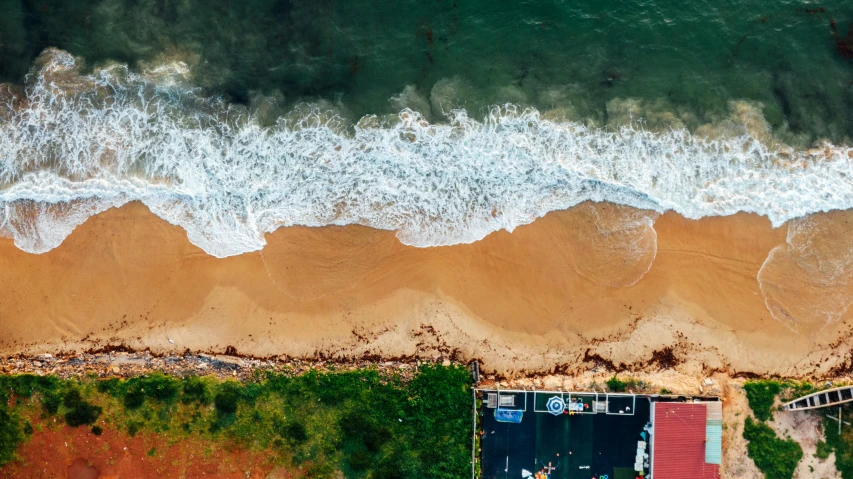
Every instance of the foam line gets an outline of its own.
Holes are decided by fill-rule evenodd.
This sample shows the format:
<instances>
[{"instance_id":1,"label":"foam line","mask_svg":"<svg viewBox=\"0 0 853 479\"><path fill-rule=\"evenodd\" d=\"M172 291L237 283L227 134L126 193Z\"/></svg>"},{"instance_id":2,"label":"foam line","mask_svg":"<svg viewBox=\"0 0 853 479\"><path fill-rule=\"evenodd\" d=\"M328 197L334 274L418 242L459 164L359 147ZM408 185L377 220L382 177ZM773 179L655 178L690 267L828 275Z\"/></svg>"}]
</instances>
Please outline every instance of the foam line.
<instances>
[{"instance_id":1,"label":"foam line","mask_svg":"<svg viewBox=\"0 0 853 479\"><path fill-rule=\"evenodd\" d=\"M544 119L539 111L512 106L494 107L483 120L471 119L465 111L454 111L446 123L433 124L407 108L393 118L366 119L354 127L319 109L303 109L266 128L241 109L199 94L197 90L163 74L147 77L115 65L82 75L74 58L63 51L48 50L39 60L22 94L3 93L0 119L0 222L20 248L37 254L55 247L88 215L138 199L160 217L185 229L191 242L218 258L263 248L264 234L289 225L313 226L359 224L394 231L403 243L420 247L474 242L499 229L512 230L554 210L568 208L586 200L605 201L658 211L674 210L689 218L750 212L766 215L775 225L813 212L853 207L853 165L851 149L831 146L816 152L777 151L747 134L713 140L702 139L685 130L653 132L634 127L606 129ZM58 208L33 208L33 202Z\"/></svg>"}]
</instances>

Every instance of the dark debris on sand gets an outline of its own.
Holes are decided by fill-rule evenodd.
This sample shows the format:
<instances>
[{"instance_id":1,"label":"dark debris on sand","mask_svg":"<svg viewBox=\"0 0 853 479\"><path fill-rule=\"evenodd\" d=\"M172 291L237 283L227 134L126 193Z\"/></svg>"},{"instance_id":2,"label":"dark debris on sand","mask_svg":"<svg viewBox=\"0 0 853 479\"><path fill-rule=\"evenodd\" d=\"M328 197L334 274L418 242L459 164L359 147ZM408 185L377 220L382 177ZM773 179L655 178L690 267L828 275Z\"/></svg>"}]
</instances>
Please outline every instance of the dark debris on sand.
<instances>
[{"instance_id":1,"label":"dark debris on sand","mask_svg":"<svg viewBox=\"0 0 853 479\"><path fill-rule=\"evenodd\" d=\"M245 357L227 354L206 354L188 353L177 356L156 356L148 351L136 352L121 350L52 355L42 354L32 357L19 355L0 358L0 374L19 374L52 375L65 379L90 375L98 377L129 377L158 372L176 376L203 375L214 375L222 379L230 378L242 380L250 379L258 370L297 375L311 371L341 371L374 368L386 373L399 375L405 379L411 379L420 363L434 362L448 366L455 363L447 359L431 361L403 359L399 360L377 361L373 358L354 359L350 361L310 360L285 357L260 359Z\"/></svg>"}]
</instances>

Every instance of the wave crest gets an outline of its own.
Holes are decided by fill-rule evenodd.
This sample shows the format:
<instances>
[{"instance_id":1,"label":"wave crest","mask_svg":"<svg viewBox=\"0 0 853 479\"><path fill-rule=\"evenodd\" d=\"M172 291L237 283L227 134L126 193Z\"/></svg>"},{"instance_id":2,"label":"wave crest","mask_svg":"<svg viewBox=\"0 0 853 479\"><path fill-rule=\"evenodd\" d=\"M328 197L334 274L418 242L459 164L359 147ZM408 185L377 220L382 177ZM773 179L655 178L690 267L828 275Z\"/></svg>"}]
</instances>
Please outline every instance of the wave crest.
<instances>
[{"instance_id":1,"label":"wave crest","mask_svg":"<svg viewBox=\"0 0 853 479\"><path fill-rule=\"evenodd\" d=\"M1 224L21 248L38 254L55 246L89 215L131 201L142 201L157 215L185 229L191 241L212 255L222 257L263 248L265 234L280 227L299 224L309 226L358 224L395 231L402 242L421 247L473 242L498 229L511 230L553 210L565 209L587 200L606 201L659 212L672 209L689 218L749 211L768 216L774 225L811 213L853 206L850 149L830 146L805 153L771 147L744 130L712 139L701 138L681 128L655 132L629 126L596 129L577 122L548 120L537 111L509 105L491 108L483 120L474 120L463 110L452 110L446 123L433 124L409 108L392 117L365 117L353 126L331 112L309 107L296 108L269 127L248 109L205 96L186 82L183 67L153 69L154 73L138 74L121 65L109 65L85 75L75 57L51 48L36 63L22 92L6 85L0 92L0 205L5 212ZM54 206L27 209L28 228L16 222L19 206L35 203Z\"/></svg>"}]
</instances>

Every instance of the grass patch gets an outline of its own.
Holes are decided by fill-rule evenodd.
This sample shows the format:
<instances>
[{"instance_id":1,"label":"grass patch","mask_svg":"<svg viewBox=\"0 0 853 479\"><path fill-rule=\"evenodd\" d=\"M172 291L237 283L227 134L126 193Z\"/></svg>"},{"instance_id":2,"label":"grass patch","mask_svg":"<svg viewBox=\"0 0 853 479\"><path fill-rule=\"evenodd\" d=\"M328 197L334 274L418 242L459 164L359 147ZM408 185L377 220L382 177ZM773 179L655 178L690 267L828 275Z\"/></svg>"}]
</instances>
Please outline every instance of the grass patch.
<instances>
[{"instance_id":1,"label":"grass patch","mask_svg":"<svg viewBox=\"0 0 853 479\"><path fill-rule=\"evenodd\" d=\"M132 436L140 433L164 435L170 443L193 438L211 442L216 447L238 447L262 453L272 461L286 467L300 468L307 477L335 477L341 473L348 478L426 477L440 479L458 478L470 474L471 380L466 368L425 365L409 381L371 369L341 372L311 372L297 376L259 372L254 379L244 383L210 377L178 378L155 374L123 380L87 378L75 380L44 382L24 376L7 376L1 393L20 390L30 395L20 406L21 418L52 427L43 417L63 418L69 425L91 424L93 433L103 432L101 422ZM17 418L9 423L13 434L23 429ZM20 440L2 441L14 450Z\"/></svg>"},{"instance_id":2,"label":"grass patch","mask_svg":"<svg viewBox=\"0 0 853 479\"><path fill-rule=\"evenodd\" d=\"M772 420L772 414L771 409L774 403L776 397L782 390L782 383L771 380L762 380L758 381L749 381L744 384L744 388L750 406L756 418L762 421Z\"/></svg>"},{"instance_id":3,"label":"grass patch","mask_svg":"<svg viewBox=\"0 0 853 479\"><path fill-rule=\"evenodd\" d=\"M25 438L25 434L18 417L4 405L0 405L0 467L12 461L15 457L15 452L18 446Z\"/></svg>"},{"instance_id":4,"label":"grass patch","mask_svg":"<svg viewBox=\"0 0 853 479\"><path fill-rule=\"evenodd\" d=\"M824 432L827 450L835 452L835 462L836 468L844 479L853 479L853 428L847 425L843 425L840 436L838 430L838 423L824 416L823 419ZM853 417L853 408L846 404L843 408L842 415L848 417ZM837 415L837 411L834 407L831 414ZM821 443L818 443L818 452L821 452Z\"/></svg>"},{"instance_id":5,"label":"grass patch","mask_svg":"<svg viewBox=\"0 0 853 479\"><path fill-rule=\"evenodd\" d=\"M792 400L812 393L822 389L827 389L828 387L819 388L807 381L785 381L784 386L789 389L787 396L787 400Z\"/></svg>"},{"instance_id":6,"label":"grass patch","mask_svg":"<svg viewBox=\"0 0 853 479\"><path fill-rule=\"evenodd\" d=\"M832 451L832 449L824 440L819 440L816 445L816 452L814 456L821 460L827 459Z\"/></svg>"},{"instance_id":7,"label":"grass patch","mask_svg":"<svg viewBox=\"0 0 853 479\"><path fill-rule=\"evenodd\" d=\"M748 455L767 479L791 479L796 468L803 455L802 449L798 443L790 439L780 439L770 427L763 423L755 421L749 417L745 420L743 437L748 441L747 449Z\"/></svg>"}]
</instances>

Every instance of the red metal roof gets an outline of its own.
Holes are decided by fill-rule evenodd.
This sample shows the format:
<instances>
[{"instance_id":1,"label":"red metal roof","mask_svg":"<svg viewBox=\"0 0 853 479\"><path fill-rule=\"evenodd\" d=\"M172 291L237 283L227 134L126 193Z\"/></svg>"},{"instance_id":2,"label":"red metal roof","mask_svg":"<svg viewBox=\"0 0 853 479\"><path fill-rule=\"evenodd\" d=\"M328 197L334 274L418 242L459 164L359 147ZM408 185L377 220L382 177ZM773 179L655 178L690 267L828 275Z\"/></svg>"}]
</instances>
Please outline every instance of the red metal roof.
<instances>
[{"instance_id":1,"label":"red metal roof","mask_svg":"<svg viewBox=\"0 0 853 479\"><path fill-rule=\"evenodd\" d=\"M655 479L719 479L719 465L705 463L706 417L706 408L704 404L688 403L668 403L658 402L654 404L653 453L653 468L651 476Z\"/></svg>"}]
</instances>

